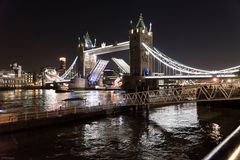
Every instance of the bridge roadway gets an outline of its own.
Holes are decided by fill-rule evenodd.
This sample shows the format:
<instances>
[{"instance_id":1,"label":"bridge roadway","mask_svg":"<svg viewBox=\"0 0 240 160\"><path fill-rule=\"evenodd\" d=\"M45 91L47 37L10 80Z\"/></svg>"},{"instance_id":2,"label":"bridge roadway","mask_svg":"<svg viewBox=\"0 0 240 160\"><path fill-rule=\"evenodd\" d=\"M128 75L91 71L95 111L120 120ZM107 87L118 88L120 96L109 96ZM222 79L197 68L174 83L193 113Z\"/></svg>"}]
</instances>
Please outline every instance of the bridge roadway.
<instances>
[{"instance_id":1,"label":"bridge roadway","mask_svg":"<svg viewBox=\"0 0 240 160\"><path fill-rule=\"evenodd\" d=\"M84 53L90 55L97 55L95 56L99 55L109 53L121 51L125 50L129 50L129 41L125 41L127 42L116 43L116 45L109 45L101 47L95 48L89 50L85 50Z\"/></svg>"}]
</instances>

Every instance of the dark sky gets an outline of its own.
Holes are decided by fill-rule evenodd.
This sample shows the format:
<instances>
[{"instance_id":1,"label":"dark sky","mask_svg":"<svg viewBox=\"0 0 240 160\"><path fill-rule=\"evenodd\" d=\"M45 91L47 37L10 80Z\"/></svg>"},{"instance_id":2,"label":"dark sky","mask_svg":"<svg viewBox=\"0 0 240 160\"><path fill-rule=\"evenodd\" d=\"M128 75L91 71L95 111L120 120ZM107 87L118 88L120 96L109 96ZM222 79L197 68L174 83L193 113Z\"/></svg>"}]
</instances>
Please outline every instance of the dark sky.
<instances>
[{"instance_id":1,"label":"dark sky","mask_svg":"<svg viewBox=\"0 0 240 160\"><path fill-rule=\"evenodd\" d=\"M149 0L143 1L127 0L129 1L121 0L117 1L113 0L64 0L6 0L0 0L0 52L1 58L0 68L8 68L11 61L17 61L22 65L24 70L29 71L39 70L40 67L47 66L58 66L58 58L65 55L71 62L77 54L77 37L81 36L88 31L91 37L97 39L98 43L104 41L108 43L116 41L120 42L128 40L129 23L131 19L136 23L140 13L143 13L144 19L147 26L151 21L153 25L154 42L154 46L169 56L185 64L195 67L212 70L224 68L240 64L240 0Z\"/></svg>"}]
</instances>

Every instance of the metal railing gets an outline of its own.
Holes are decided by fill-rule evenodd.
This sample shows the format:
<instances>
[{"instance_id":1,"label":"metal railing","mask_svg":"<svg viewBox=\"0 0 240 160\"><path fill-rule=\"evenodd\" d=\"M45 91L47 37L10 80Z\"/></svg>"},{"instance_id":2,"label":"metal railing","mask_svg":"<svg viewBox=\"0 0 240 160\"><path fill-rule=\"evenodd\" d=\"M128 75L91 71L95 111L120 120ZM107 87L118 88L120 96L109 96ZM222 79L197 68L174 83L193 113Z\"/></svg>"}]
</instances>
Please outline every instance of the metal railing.
<instances>
[{"instance_id":1,"label":"metal railing","mask_svg":"<svg viewBox=\"0 0 240 160\"><path fill-rule=\"evenodd\" d=\"M146 91L131 93L124 94L123 97L127 104L131 105L136 104L136 105L153 104L179 103L188 102L208 101L227 100L236 100L240 99L240 88L238 85L228 84L206 84L202 85L195 85L185 86L173 88L169 88L156 90Z\"/></svg>"},{"instance_id":2,"label":"metal railing","mask_svg":"<svg viewBox=\"0 0 240 160\"><path fill-rule=\"evenodd\" d=\"M232 160L236 160L240 158L240 125L226 138L217 146L207 155L202 159L205 160L212 160L219 159L217 160L225 159Z\"/></svg>"},{"instance_id":3,"label":"metal railing","mask_svg":"<svg viewBox=\"0 0 240 160\"><path fill-rule=\"evenodd\" d=\"M113 103L109 104L104 104L100 105L100 104L96 106L86 107L80 106L82 107L62 107L58 109L49 111L32 111L28 112L28 111L21 113L8 113L0 115L0 124L4 124L9 123L24 121L33 120L44 119L62 117L68 115L74 114L85 113L89 113L107 110L108 109L112 109L117 108L121 106L123 106L123 104L117 103Z\"/></svg>"}]
</instances>

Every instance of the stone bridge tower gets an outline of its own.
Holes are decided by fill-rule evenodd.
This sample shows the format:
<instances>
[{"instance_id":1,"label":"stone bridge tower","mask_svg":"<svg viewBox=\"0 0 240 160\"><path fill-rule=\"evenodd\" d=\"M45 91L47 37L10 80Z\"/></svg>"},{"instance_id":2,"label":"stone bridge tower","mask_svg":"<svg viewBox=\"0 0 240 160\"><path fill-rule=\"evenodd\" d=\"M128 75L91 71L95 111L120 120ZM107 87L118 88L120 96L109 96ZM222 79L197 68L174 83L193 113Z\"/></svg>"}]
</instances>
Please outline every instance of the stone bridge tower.
<instances>
[{"instance_id":1,"label":"stone bridge tower","mask_svg":"<svg viewBox=\"0 0 240 160\"><path fill-rule=\"evenodd\" d=\"M83 52L86 50L91 49L96 47L96 38L94 44L92 42L88 33L87 31L86 35L83 36L84 42L81 42L79 37L78 52L80 53L79 56L79 73L82 78L85 78L90 72L95 65L96 63L96 56L94 55L88 55Z\"/></svg>"},{"instance_id":2,"label":"stone bridge tower","mask_svg":"<svg viewBox=\"0 0 240 160\"><path fill-rule=\"evenodd\" d=\"M149 30L147 28L144 23L143 18L141 13L137 24L136 27L132 27L129 34L130 44L130 75L133 76L149 76L153 70L152 57L143 46L142 43L144 43L151 47L153 46L153 35L151 31L151 23Z\"/></svg>"},{"instance_id":3,"label":"stone bridge tower","mask_svg":"<svg viewBox=\"0 0 240 160\"><path fill-rule=\"evenodd\" d=\"M150 47L154 46L153 45L153 34L151 30L151 23L149 29L146 27L141 13L138 22L136 26L133 26L131 22L131 28L129 32L130 48L130 75L128 76L123 77L123 88L129 91L144 90L151 89L153 85L152 82L147 82L145 78L145 76L150 76L153 69L154 64L152 63L153 59L149 52L143 47L142 43L144 43Z\"/></svg>"}]
</instances>

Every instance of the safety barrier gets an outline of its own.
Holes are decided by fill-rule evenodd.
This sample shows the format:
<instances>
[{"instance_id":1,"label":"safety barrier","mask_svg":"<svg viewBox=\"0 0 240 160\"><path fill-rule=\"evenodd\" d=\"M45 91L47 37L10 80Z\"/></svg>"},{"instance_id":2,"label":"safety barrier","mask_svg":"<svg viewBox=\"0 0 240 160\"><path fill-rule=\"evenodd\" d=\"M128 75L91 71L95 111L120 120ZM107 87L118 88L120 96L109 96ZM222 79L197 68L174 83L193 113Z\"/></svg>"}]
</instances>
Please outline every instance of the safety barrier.
<instances>
[{"instance_id":1,"label":"safety barrier","mask_svg":"<svg viewBox=\"0 0 240 160\"><path fill-rule=\"evenodd\" d=\"M109 109L111 109L120 108L118 107L123 105L121 104L114 103L110 104L107 104L95 106L87 107L64 107L60 107L60 108L56 110L46 111L40 111L26 112L28 111L21 113L12 113L0 114L0 125L3 124L16 122L32 120L44 119L62 117L68 115L74 114L85 113L85 114L102 111Z\"/></svg>"},{"instance_id":2,"label":"safety barrier","mask_svg":"<svg viewBox=\"0 0 240 160\"><path fill-rule=\"evenodd\" d=\"M219 160L223 159L234 160L238 160L240 157L240 124L232 133L217 146L207 155L205 156L203 160L213 160L217 159Z\"/></svg>"}]
</instances>

